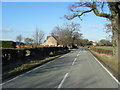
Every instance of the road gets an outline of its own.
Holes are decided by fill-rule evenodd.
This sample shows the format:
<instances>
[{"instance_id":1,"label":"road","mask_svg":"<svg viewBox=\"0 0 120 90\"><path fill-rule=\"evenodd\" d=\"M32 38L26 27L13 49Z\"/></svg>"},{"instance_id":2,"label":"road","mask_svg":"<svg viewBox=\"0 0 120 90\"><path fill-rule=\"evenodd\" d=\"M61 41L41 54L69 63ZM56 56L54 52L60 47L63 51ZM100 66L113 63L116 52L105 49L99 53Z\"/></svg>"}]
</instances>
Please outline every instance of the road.
<instances>
[{"instance_id":1,"label":"road","mask_svg":"<svg viewBox=\"0 0 120 90\"><path fill-rule=\"evenodd\" d=\"M74 50L67 54L50 62L43 65L32 70L17 77L7 82L3 83L2 87L5 88L118 88L118 84L112 76L103 68L89 51L82 47L80 49Z\"/></svg>"}]
</instances>

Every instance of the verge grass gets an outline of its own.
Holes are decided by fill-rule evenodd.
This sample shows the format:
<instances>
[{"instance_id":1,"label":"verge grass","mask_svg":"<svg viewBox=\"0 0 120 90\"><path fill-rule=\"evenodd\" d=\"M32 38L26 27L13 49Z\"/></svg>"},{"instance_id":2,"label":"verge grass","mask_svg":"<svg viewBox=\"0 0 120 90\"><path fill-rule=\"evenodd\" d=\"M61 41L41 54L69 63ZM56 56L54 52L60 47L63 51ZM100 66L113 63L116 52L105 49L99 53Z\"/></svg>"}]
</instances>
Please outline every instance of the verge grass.
<instances>
[{"instance_id":1,"label":"verge grass","mask_svg":"<svg viewBox=\"0 0 120 90\"><path fill-rule=\"evenodd\" d=\"M22 65L15 68L14 69L7 72L3 73L3 77L5 77L15 74L15 73L23 71L33 67L34 66L43 64L48 61L52 60L60 56L60 55L57 56L49 57L39 61L30 61L30 62L26 64L22 64Z\"/></svg>"},{"instance_id":2,"label":"verge grass","mask_svg":"<svg viewBox=\"0 0 120 90\"><path fill-rule=\"evenodd\" d=\"M2 77L3 81L9 78L11 78L19 74L32 69L33 68L34 68L48 62L53 60L54 59L59 57L64 54L70 52L68 50L66 51L56 52L59 53L51 56L50 54L50 56L45 58L41 60L42 59L39 60L35 59L29 60L25 62L24 63L20 61L14 64L11 64L4 68L4 69L8 69L10 70L5 70L5 72L3 72ZM13 67L10 69L8 68ZM16 68L13 68L14 67Z\"/></svg>"},{"instance_id":3,"label":"verge grass","mask_svg":"<svg viewBox=\"0 0 120 90\"><path fill-rule=\"evenodd\" d=\"M120 72L118 72L118 61L114 59L112 55L100 54L96 52L91 50L92 53L101 61L110 68L111 68L111 71L112 69L115 73L120 74ZM120 63L120 62L119 61L119 63Z\"/></svg>"}]
</instances>

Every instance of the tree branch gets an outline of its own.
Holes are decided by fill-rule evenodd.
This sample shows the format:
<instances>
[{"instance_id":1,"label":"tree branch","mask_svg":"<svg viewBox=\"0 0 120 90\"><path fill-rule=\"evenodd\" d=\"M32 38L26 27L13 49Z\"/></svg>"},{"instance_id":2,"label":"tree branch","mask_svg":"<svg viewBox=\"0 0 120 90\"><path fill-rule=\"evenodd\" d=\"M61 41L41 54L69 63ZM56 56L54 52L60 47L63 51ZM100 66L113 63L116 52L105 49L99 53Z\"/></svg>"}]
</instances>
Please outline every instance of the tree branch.
<instances>
[{"instance_id":1,"label":"tree branch","mask_svg":"<svg viewBox=\"0 0 120 90\"><path fill-rule=\"evenodd\" d=\"M75 14L74 12L74 15L70 16L70 17L66 15L64 17L69 20L70 20L76 17L79 17L86 13L93 11L93 9L85 11L80 14Z\"/></svg>"},{"instance_id":2,"label":"tree branch","mask_svg":"<svg viewBox=\"0 0 120 90\"><path fill-rule=\"evenodd\" d=\"M111 15L109 14L104 13L100 13L98 9L97 8L97 3L95 2L91 3L81 3L78 5L73 5L70 7L70 11L73 12L74 12L73 15L65 15L64 17L69 20L73 19L73 18L78 17L81 18L79 17L86 13L93 11L96 16L104 17L110 19L111 19ZM83 12L78 10L73 10L79 7L88 7L92 9L84 11ZM80 14L78 13L81 12ZM77 13L75 13L75 12L76 12Z\"/></svg>"},{"instance_id":3,"label":"tree branch","mask_svg":"<svg viewBox=\"0 0 120 90\"><path fill-rule=\"evenodd\" d=\"M104 17L110 19L111 17L111 15L109 14L103 13L99 13L99 11L95 8L93 11L96 16Z\"/></svg>"},{"instance_id":4,"label":"tree branch","mask_svg":"<svg viewBox=\"0 0 120 90\"><path fill-rule=\"evenodd\" d=\"M110 14L102 13L101 13L98 11L96 3L95 2L91 5L86 5L87 7L91 7L92 8L95 15L97 16L104 17L110 19L111 17L111 15Z\"/></svg>"}]
</instances>

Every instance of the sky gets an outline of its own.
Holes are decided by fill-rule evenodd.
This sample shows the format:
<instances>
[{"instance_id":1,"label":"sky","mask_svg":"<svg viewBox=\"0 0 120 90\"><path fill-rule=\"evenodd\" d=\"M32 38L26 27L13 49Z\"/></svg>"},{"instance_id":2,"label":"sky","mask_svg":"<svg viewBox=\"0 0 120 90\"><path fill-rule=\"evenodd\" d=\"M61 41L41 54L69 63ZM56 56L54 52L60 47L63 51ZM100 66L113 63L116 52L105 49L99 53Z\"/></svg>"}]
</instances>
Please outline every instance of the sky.
<instances>
[{"instance_id":1,"label":"sky","mask_svg":"<svg viewBox=\"0 0 120 90\"><path fill-rule=\"evenodd\" d=\"M93 13L89 13L84 16L82 16L82 21L78 18L76 18L72 20L69 21L64 18L64 15L69 14L68 7L72 2L2 2L2 27L0 22L0 35L2 32L2 38L0 38L0 39L5 40L10 40L15 41L17 36L21 34L24 38L31 37L29 38L33 37L34 34L36 29L36 25L40 30L44 31L45 35L46 36L50 35L50 34L55 26L57 25L61 25L65 22L72 22L79 23L81 28L80 27L80 32L82 33L84 38L94 41L98 41L102 39L106 39L106 38L109 34L105 32L104 28L105 24L109 23L109 22L106 18L102 18L94 15ZM0 4L1 6L1 2Z\"/></svg>"}]
</instances>

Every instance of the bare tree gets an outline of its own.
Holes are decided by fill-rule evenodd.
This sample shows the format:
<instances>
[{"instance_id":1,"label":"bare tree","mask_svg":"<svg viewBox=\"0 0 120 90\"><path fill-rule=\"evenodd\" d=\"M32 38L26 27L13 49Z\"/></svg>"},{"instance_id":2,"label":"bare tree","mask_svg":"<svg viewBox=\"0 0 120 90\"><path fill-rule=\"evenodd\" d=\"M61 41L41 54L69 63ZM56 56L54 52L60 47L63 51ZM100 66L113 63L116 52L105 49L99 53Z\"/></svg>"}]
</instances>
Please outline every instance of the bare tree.
<instances>
[{"instance_id":1,"label":"bare tree","mask_svg":"<svg viewBox=\"0 0 120 90\"><path fill-rule=\"evenodd\" d=\"M118 0L114 0L117 2L83 2L75 3L69 6L69 11L73 14L65 15L66 20L67 19L70 20L76 17L80 18L81 20L81 16L84 15L89 12L92 12L97 16L106 18L110 20L112 24L113 41L113 43L114 50L113 51L114 55L118 61L118 58L120 61L120 54L119 56L120 52L120 47L119 49L120 45L120 1ZM105 12L106 7L108 7L110 12L110 13L106 11Z\"/></svg>"},{"instance_id":2,"label":"bare tree","mask_svg":"<svg viewBox=\"0 0 120 90\"><path fill-rule=\"evenodd\" d=\"M112 24L105 24L105 29L106 33L112 32Z\"/></svg>"},{"instance_id":3,"label":"bare tree","mask_svg":"<svg viewBox=\"0 0 120 90\"><path fill-rule=\"evenodd\" d=\"M110 22L109 24L105 24L105 28L104 29L107 34L108 32L108 36L105 38L108 40L113 41L112 28L112 24Z\"/></svg>"},{"instance_id":4,"label":"bare tree","mask_svg":"<svg viewBox=\"0 0 120 90\"><path fill-rule=\"evenodd\" d=\"M80 31L80 25L76 23L72 23L74 22L70 23L64 23L61 27L60 25L55 27L53 31L54 35L58 37L59 44L64 45L62 46L66 46L72 48L73 45L76 44L77 44L75 40L78 40L76 39L80 38L81 34L82 35L79 31Z\"/></svg>"},{"instance_id":5,"label":"bare tree","mask_svg":"<svg viewBox=\"0 0 120 90\"><path fill-rule=\"evenodd\" d=\"M22 35L18 35L16 38L16 42L18 42L19 46L23 38Z\"/></svg>"},{"instance_id":6,"label":"bare tree","mask_svg":"<svg viewBox=\"0 0 120 90\"><path fill-rule=\"evenodd\" d=\"M40 44L43 42L45 34L44 33L41 29L39 32L39 37L38 35L39 39L38 37L39 43Z\"/></svg>"},{"instance_id":7,"label":"bare tree","mask_svg":"<svg viewBox=\"0 0 120 90\"><path fill-rule=\"evenodd\" d=\"M28 43L28 45L33 43L33 39L29 38L25 38L24 41L27 45Z\"/></svg>"},{"instance_id":8,"label":"bare tree","mask_svg":"<svg viewBox=\"0 0 120 90\"><path fill-rule=\"evenodd\" d=\"M40 31L38 27L36 27L36 30L34 36L33 34L34 41L36 45L40 45L43 41L44 37L44 33L41 29Z\"/></svg>"}]
</instances>

